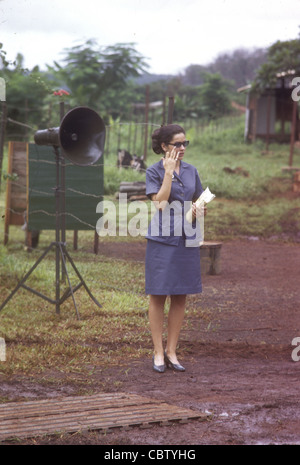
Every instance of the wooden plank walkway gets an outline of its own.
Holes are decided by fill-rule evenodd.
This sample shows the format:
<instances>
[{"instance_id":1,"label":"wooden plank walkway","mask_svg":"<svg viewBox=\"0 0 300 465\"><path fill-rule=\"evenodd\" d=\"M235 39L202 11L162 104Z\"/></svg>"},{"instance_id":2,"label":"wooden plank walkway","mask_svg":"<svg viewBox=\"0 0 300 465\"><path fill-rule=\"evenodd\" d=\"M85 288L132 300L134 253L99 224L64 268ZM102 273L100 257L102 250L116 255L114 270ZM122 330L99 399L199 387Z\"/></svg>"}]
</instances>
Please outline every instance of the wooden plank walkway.
<instances>
[{"instance_id":1,"label":"wooden plank walkway","mask_svg":"<svg viewBox=\"0 0 300 465\"><path fill-rule=\"evenodd\" d=\"M0 441L15 438L26 438L59 433L68 433L80 431L96 430L105 431L115 428L136 426L145 427L155 423L166 424L170 421L185 422L192 419L205 420L209 418L207 414L171 405L158 400L125 393L108 393L89 396L71 397L64 397L56 399L39 400L24 402L16 402L0 404Z\"/></svg>"}]
</instances>

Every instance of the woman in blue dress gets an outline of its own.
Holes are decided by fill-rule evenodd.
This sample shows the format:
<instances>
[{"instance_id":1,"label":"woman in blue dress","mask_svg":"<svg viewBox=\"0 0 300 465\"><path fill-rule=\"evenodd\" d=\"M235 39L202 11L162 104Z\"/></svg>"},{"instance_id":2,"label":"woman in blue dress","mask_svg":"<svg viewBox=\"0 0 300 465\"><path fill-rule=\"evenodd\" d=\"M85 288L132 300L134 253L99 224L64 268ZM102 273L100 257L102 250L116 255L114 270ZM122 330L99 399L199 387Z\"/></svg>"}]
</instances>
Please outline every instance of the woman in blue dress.
<instances>
[{"instance_id":1,"label":"woman in blue dress","mask_svg":"<svg viewBox=\"0 0 300 465\"><path fill-rule=\"evenodd\" d=\"M154 348L153 365L154 370L161 373L168 367L178 371L185 371L184 367L179 363L176 354L176 348L184 316L186 300L186 295L202 292L200 268L199 223L195 217L204 213L198 211L194 203L203 191L197 169L184 161L186 147L189 143L186 138L184 129L180 125L170 124L157 129L152 135L152 146L154 153L164 155L159 161L146 170L146 193L155 206L155 212L146 236L147 240L145 271L146 293L150 295L149 308L149 320ZM164 308L167 296L170 296L170 306L168 316L168 333L165 351L163 345ZM193 215L193 230L185 220L186 210L192 206Z\"/></svg>"}]
</instances>

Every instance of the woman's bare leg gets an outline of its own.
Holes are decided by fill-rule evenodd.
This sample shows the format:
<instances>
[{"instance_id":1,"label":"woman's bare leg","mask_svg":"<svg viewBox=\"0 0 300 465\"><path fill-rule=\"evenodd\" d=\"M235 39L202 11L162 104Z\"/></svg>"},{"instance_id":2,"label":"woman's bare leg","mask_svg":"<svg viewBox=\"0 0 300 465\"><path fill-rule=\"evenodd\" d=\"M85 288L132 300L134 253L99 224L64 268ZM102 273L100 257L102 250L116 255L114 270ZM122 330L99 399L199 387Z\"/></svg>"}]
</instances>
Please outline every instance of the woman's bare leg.
<instances>
[{"instance_id":1,"label":"woman's bare leg","mask_svg":"<svg viewBox=\"0 0 300 465\"><path fill-rule=\"evenodd\" d=\"M186 300L186 295L175 295L171 297L171 302L168 317L168 336L166 349L166 353L171 362L177 364L178 362L176 354L176 349L178 340L184 317Z\"/></svg>"},{"instance_id":2,"label":"woman's bare leg","mask_svg":"<svg viewBox=\"0 0 300 465\"><path fill-rule=\"evenodd\" d=\"M149 312L149 320L152 337L154 348L154 363L157 365L164 365L164 352L162 336L163 334L164 312L164 308L166 296L154 295L150 295Z\"/></svg>"}]
</instances>

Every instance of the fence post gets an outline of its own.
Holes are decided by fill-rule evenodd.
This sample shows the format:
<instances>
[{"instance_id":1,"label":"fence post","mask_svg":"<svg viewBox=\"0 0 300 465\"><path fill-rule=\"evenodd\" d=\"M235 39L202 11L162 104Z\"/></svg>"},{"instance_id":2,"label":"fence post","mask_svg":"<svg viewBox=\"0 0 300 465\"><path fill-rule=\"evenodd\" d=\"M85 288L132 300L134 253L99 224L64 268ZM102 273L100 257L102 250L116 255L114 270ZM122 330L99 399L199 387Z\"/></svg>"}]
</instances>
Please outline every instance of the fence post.
<instances>
[{"instance_id":1,"label":"fence post","mask_svg":"<svg viewBox=\"0 0 300 465\"><path fill-rule=\"evenodd\" d=\"M169 98L168 113L168 124L172 124L173 122L173 117L174 101L174 96L170 96Z\"/></svg>"},{"instance_id":2,"label":"fence post","mask_svg":"<svg viewBox=\"0 0 300 465\"><path fill-rule=\"evenodd\" d=\"M3 160L4 148L5 137L7 118L7 108L6 103L4 100L2 103L2 114L1 118L0 135L0 187L1 189L2 169Z\"/></svg>"},{"instance_id":3,"label":"fence post","mask_svg":"<svg viewBox=\"0 0 300 465\"><path fill-rule=\"evenodd\" d=\"M296 131L297 110L298 106L297 101L293 101L292 118L291 134L290 143L290 149L289 162L289 166L292 167L293 163L293 154L294 146Z\"/></svg>"},{"instance_id":4,"label":"fence post","mask_svg":"<svg viewBox=\"0 0 300 465\"><path fill-rule=\"evenodd\" d=\"M148 123L149 105L149 85L147 85L146 88L146 92L145 117L145 129L144 138L145 136L144 143L144 160L148 159L147 158L147 148L148 130Z\"/></svg>"}]
</instances>

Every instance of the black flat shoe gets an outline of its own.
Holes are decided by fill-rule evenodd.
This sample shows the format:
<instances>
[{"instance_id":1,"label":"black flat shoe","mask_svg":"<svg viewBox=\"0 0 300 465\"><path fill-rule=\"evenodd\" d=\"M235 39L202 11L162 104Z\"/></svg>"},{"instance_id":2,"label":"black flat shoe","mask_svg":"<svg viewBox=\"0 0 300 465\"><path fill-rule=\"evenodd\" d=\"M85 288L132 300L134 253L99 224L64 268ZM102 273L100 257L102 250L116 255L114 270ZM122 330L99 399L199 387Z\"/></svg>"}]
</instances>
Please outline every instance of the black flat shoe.
<instances>
[{"instance_id":1,"label":"black flat shoe","mask_svg":"<svg viewBox=\"0 0 300 465\"><path fill-rule=\"evenodd\" d=\"M165 352L164 355L165 362L168 368L175 369L173 370L182 372L186 370L185 369L181 364L175 364L171 362L171 361L166 354Z\"/></svg>"},{"instance_id":2,"label":"black flat shoe","mask_svg":"<svg viewBox=\"0 0 300 465\"><path fill-rule=\"evenodd\" d=\"M164 373L165 371L165 364L161 365L156 365L154 362L154 355L153 357L153 370L159 373Z\"/></svg>"}]
</instances>

